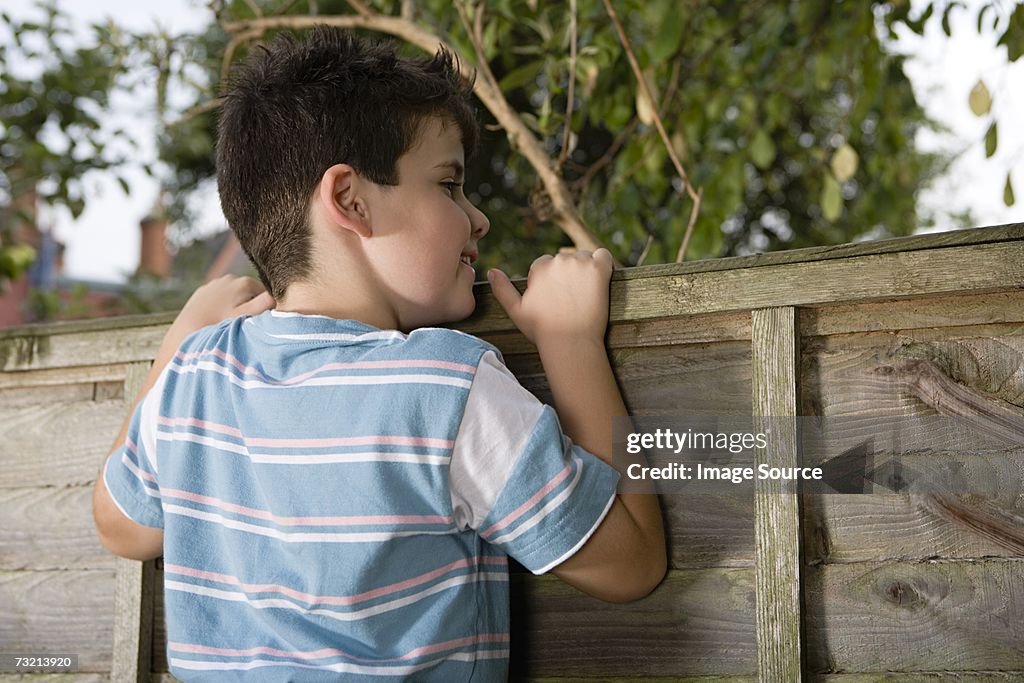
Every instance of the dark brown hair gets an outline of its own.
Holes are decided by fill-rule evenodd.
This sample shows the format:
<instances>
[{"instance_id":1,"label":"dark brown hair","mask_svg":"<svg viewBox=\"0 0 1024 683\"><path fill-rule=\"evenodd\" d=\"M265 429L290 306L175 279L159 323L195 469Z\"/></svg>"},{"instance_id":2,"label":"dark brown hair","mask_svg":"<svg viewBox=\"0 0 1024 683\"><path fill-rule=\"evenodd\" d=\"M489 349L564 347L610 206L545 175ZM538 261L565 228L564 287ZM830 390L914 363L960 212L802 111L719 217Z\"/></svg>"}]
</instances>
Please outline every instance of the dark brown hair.
<instances>
[{"instance_id":1,"label":"dark brown hair","mask_svg":"<svg viewBox=\"0 0 1024 683\"><path fill-rule=\"evenodd\" d=\"M282 33L267 47L258 47L230 75L220 113L217 148L217 177L222 210L241 245L254 264L263 283L275 298L280 298L292 283L309 277L312 264L308 211L310 199L324 172L333 164L348 163L362 176L380 185L397 185L397 160L414 146L425 119L436 115L459 126L466 158L473 156L479 133L471 100L472 82L459 74L457 61L443 47L432 57L409 59L398 56L394 43L367 41L341 29L317 25L301 41Z\"/></svg>"}]
</instances>

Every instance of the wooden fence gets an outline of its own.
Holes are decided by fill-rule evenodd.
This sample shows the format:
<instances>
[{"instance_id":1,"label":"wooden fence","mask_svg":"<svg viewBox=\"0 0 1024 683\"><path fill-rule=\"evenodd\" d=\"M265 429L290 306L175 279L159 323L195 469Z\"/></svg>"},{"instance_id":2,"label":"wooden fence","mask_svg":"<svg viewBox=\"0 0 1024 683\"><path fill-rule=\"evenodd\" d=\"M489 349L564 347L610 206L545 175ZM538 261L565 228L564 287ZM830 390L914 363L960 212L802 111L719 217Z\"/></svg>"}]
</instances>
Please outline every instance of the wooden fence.
<instances>
[{"instance_id":1,"label":"wooden fence","mask_svg":"<svg viewBox=\"0 0 1024 683\"><path fill-rule=\"evenodd\" d=\"M951 502L907 495L784 495L663 497L671 569L654 594L630 605L611 605L589 598L551 576L513 575L513 680L784 681L1024 681L1024 489L991 496L961 495ZM620 271L613 277L609 348L620 384L632 414L711 416L791 415L818 416L975 414L1024 419L1024 224L919 237ZM92 482L173 315L157 315L0 330L0 652L78 653L80 673L41 677L48 681L167 680L159 564L116 560L99 547L90 517ZM459 327L495 343L524 385L545 401L551 399L535 352L482 289L477 315ZM33 679L0 673L0 681ZM922 433L921 448L937 446Z\"/></svg>"}]
</instances>

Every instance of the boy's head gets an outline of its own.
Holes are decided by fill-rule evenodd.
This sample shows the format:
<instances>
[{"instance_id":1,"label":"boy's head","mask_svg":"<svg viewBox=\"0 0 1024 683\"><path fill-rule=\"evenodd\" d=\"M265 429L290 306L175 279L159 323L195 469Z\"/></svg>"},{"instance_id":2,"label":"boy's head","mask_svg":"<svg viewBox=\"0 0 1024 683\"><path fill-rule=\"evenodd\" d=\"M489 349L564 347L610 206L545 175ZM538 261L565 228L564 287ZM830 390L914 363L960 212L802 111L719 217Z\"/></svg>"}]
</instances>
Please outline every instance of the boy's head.
<instances>
[{"instance_id":1,"label":"boy's head","mask_svg":"<svg viewBox=\"0 0 1024 683\"><path fill-rule=\"evenodd\" d=\"M418 59L399 58L393 44L364 41L342 30L319 25L300 41L282 34L267 48L260 47L232 72L221 109L217 149L217 176L222 207L229 223L269 291L280 300L291 285L313 277L315 264L312 199L359 192L353 216L375 222L376 235L386 235L393 222L407 218L386 205L398 202L434 202L434 196L404 187L441 156L460 165L474 153L479 131L471 102L472 83L461 76L451 54L442 49L435 56ZM459 205L472 233L463 240L472 245L486 230L486 219L464 198L454 167L431 181L430 187L444 193L448 201ZM395 240L378 239L374 248L385 257L396 248ZM362 200L373 196L371 216ZM411 216L432 210L424 204ZM410 177L400 177L400 165Z\"/></svg>"}]
</instances>

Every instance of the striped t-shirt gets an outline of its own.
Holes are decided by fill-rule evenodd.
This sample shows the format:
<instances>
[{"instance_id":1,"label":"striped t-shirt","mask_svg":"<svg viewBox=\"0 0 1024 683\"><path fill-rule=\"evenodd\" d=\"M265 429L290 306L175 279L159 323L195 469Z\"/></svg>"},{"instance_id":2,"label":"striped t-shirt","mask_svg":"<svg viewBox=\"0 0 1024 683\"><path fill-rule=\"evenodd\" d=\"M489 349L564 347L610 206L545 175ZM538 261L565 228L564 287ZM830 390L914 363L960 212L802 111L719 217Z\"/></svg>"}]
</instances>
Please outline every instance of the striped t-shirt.
<instances>
[{"instance_id":1,"label":"striped t-shirt","mask_svg":"<svg viewBox=\"0 0 1024 683\"><path fill-rule=\"evenodd\" d=\"M405 335L349 320L268 311L258 316L234 318L190 335L133 415L126 443L111 455L104 470L105 485L124 514L141 525L163 528L168 661L173 674L183 680L324 681L328 680L505 681L509 659L508 555L539 575L558 565L583 546L611 507L619 474L611 467L562 435L556 414L519 385L493 347L474 337L453 330L424 328Z\"/></svg>"}]
</instances>

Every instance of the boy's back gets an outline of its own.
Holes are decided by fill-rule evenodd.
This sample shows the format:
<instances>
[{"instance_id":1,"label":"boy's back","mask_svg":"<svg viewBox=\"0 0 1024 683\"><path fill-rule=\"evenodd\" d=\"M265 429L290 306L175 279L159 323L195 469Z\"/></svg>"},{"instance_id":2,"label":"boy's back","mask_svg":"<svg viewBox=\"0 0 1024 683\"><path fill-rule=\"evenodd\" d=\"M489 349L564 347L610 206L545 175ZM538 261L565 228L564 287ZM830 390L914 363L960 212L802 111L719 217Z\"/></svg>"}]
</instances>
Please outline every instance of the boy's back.
<instances>
[{"instance_id":1,"label":"boy's back","mask_svg":"<svg viewBox=\"0 0 1024 683\"><path fill-rule=\"evenodd\" d=\"M367 44L337 30L320 27L301 43L283 38L253 52L232 81L220 110L217 181L225 214L261 279L224 277L200 287L170 327L144 385L139 406L126 421L95 487L93 509L100 540L114 553L139 560L164 555L169 657L173 673L185 679L334 680L342 673L365 680L501 681L508 667L508 606L506 553L536 573L550 571L580 590L609 601L629 601L649 593L665 573L666 558L659 506L653 496L615 493L616 471L611 465L611 419L626 412L604 349L612 259L607 250L543 257L534 263L523 295L498 271L488 273L493 293L514 323L537 348L560 417L523 389L488 345L469 336L428 326L464 319L474 309L474 262L490 224L463 191L465 169L478 133L467 83L446 51L422 60L402 60L392 47ZM560 423L590 454L562 436Z\"/></svg>"},{"instance_id":2,"label":"boy's back","mask_svg":"<svg viewBox=\"0 0 1024 683\"><path fill-rule=\"evenodd\" d=\"M206 328L188 339L132 419L139 438L113 457L105 472L106 487L127 515L145 526L163 526L169 663L178 678L258 678L262 680L332 680L339 672L374 680L496 681L506 678L509 649L507 551L539 574L561 561L587 539L610 508L618 475L611 467L577 447L564 448L554 413L520 388L487 343L454 331L426 327L406 335L352 321L271 311Z\"/></svg>"}]
</instances>

